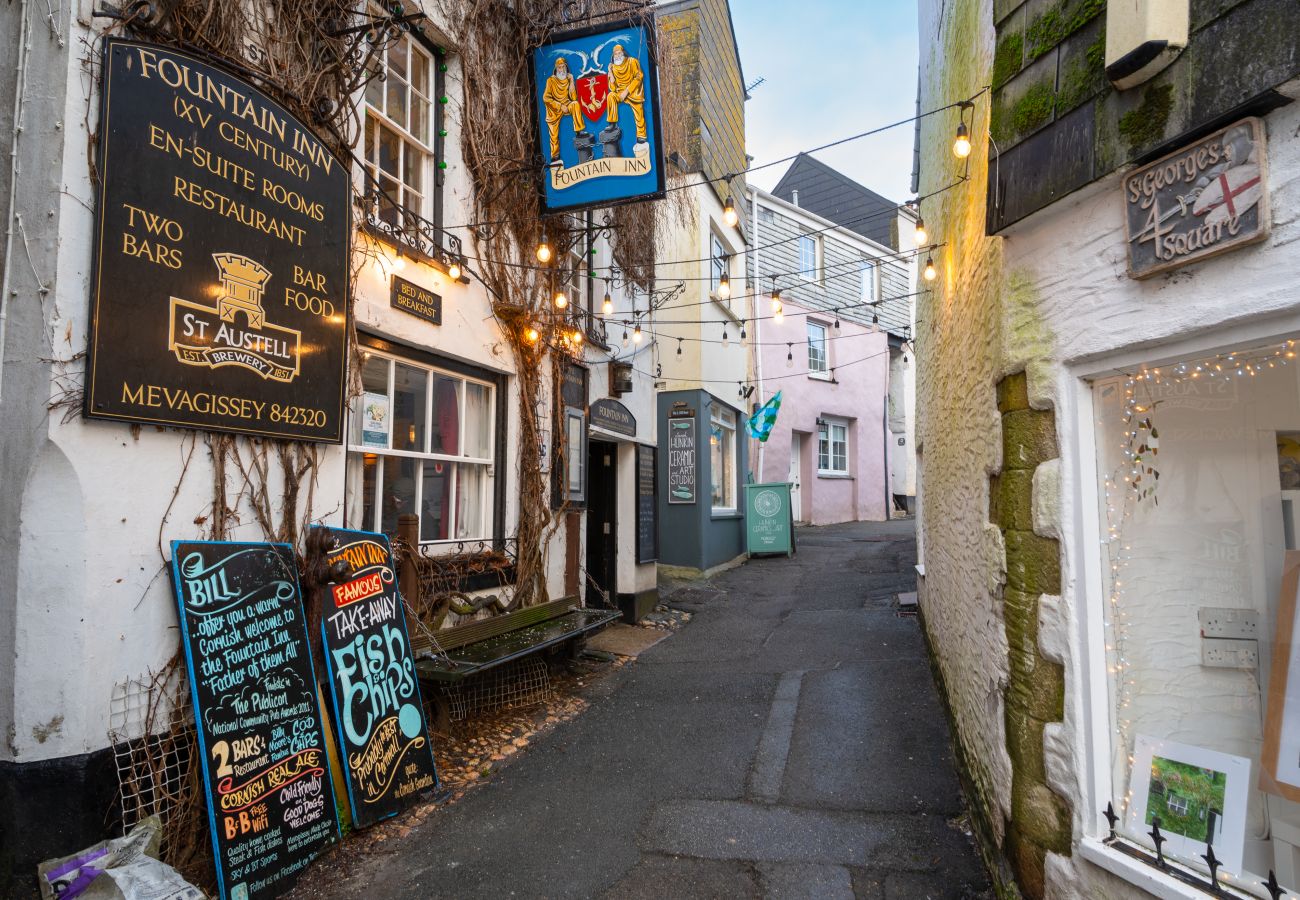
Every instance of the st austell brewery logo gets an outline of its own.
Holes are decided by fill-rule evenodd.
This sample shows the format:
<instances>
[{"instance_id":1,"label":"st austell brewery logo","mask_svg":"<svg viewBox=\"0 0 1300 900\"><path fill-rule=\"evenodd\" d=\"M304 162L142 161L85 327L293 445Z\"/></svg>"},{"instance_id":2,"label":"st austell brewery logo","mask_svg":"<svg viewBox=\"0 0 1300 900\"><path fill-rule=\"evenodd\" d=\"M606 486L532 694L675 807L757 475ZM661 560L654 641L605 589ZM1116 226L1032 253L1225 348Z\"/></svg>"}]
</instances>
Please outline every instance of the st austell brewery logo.
<instances>
[{"instance_id":1,"label":"st austell brewery logo","mask_svg":"<svg viewBox=\"0 0 1300 900\"><path fill-rule=\"evenodd\" d=\"M176 297L171 298L168 348L181 363L214 369L230 366L248 369L268 380L289 383L299 374L301 359L301 332L268 322L261 298L273 273L256 261L236 253L217 253L212 256L220 273L215 307Z\"/></svg>"}]
</instances>

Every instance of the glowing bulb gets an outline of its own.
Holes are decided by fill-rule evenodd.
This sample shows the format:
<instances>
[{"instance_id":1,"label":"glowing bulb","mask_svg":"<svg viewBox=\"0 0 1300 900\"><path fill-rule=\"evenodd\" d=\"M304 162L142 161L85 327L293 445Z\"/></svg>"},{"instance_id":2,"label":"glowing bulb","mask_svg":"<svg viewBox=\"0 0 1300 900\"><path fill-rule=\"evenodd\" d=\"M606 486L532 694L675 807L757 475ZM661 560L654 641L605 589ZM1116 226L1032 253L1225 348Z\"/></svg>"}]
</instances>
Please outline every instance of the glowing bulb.
<instances>
[{"instance_id":1,"label":"glowing bulb","mask_svg":"<svg viewBox=\"0 0 1300 900\"><path fill-rule=\"evenodd\" d=\"M779 308L774 314L773 319L774 324L778 325L782 324L783 320L783 314Z\"/></svg>"},{"instance_id":2,"label":"glowing bulb","mask_svg":"<svg viewBox=\"0 0 1300 900\"><path fill-rule=\"evenodd\" d=\"M396 271L403 271L406 266L405 258L400 254L395 257L392 268Z\"/></svg>"},{"instance_id":3,"label":"glowing bulb","mask_svg":"<svg viewBox=\"0 0 1300 900\"><path fill-rule=\"evenodd\" d=\"M583 342L583 335L581 331L575 329L571 335L572 342L576 345L581 345Z\"/></svg>"},{"instance_id":4,"label":"glowing bulb","mask_svg":"<svg viewBox=\"0 0 1300 900\"><path fill-rule=\"evenodd\" d=\"M632 337L633 342L639 344L642 338L642 332L639 323L635 326Z\"/></svg>"},{"instance_id":5,"label":"glowing bulb","mask_svg":"<svg viewBox=\"0 0 1300 900\"><path fill-rule=\"evenodd\" d=\"M568 303L567 297L563 291L557 291L554 298L554 304L559 309L563 309L567 307Z\"/></svg>"},{"instance_id":6,"label":"glowing bulb","mask_svg":"<svg viewBox=\"0 0 1300 900\"><path fill-rule=\"evenodd\" d=\"M720 277L717 292L719 297L724 300L730 297L731 292L728 273L724 272Z\"/></svg>"},{"instance_id":7,"label":"glowing bulb","mask_svg":"<svg viewBox=\"0 0 1300 900\"><path fill-rule=\"evenodd\" d=\"M457 261L452 261L448 268L448 275L451 280L455 281L459 281L462 276L462 269L460 265Z\"/></svg>"},{"instance_id":8,"label":"glowing bulb","mask_svg":"<svg viewBox=\"0 0 1300 900\"><path fill-rule=\"evenodd\" d=\"M610 316L613 312L613 305L611 297L607 290L603 298L602 311L605 316Z\"/></svg>"},{"instance_id":9,"label":"glowing bulb","mask_svg":"<svg viewBox=\"0 0 1300 900\"><path fill-rule=\"evenodd\" d=\"M937 276L937 271L931 257L927 257L926 263L924 269L923 275L925 280L929 282L934 281Z\"/></svg>"},{"instance_id":10,"label":"glowing bulb","mask_svg":"<svg viewBox=\"0 0 1300 900\"><path fill-rule=\"evenodd\" d=\"M972 148L967 127L964 122L960 122L957 129L953 146L953 151L956 157L960 159L965 159L970 155Z\"/></svg>"},{"instance_id":11,"label":"glowing bulb","mask_svg":"<svg viewBox=\"0 0 1300 900\"><path fill-rule=\"evenodd\" d=\"M923 245L927 243L928 235L923 218L918 217L915 226L915 242L917 246Z\"/></svg>"},{"instance_id":12,"label":"glowing bulb","mask_svg":"<svg viewBox=\"0 0 1300 900\"><path fill-rule=\"evenodd\" d=\"M537 259L544 264L550 261L552 257L552 251L545 239L543 239L537 248L536 253Z\"/></svg>"},{"instance_id":13,"label":"glowing bulb","mask_svg":"<svg viewBox=\"0 0 1300 900\"><path fill-rule=\"evenodd\" d=\"M733 199L729 195L724 203L723 214L724 223L729 227L735 227L738 223L738 215L735 209Z\"/></svg>"},{"instance_id":14,"label":"glowing bulb","mask_svg":"<svg viewBox=\"0 0 1300 900\"><path fill-rule=\"evenodd\" d=\"M525 331L524 336L528 343L535 344L538 340L540 335L538 330L534 327L530 326Z\"/></svg>"}]
</instances>

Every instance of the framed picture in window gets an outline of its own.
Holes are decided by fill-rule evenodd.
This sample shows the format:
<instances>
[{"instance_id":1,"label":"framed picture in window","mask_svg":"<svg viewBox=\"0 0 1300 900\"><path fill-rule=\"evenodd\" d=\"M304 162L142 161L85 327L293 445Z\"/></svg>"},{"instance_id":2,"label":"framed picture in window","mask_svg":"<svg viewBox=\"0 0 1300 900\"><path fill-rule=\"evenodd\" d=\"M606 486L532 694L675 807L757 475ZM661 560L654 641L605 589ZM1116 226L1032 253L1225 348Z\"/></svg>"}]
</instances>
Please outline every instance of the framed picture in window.
<instances>
[{"instance_id":1,"label":"framed picture in window","mask_svg":"<svg viewBox=\"0 0 1300 900\"><path fill-rule=\"evenodd\" d=\"M1163 848L1166 855L1196 861L1212 842L1225 871L1239 875L1242 870L1248 790L1250 786L1250 759L1144 735L1137 735L1130 784L1131 799L1124 827L1131 837L1142 839L1158 819L1161 833L1168 839Z\"/></svg>"}]
</instances>

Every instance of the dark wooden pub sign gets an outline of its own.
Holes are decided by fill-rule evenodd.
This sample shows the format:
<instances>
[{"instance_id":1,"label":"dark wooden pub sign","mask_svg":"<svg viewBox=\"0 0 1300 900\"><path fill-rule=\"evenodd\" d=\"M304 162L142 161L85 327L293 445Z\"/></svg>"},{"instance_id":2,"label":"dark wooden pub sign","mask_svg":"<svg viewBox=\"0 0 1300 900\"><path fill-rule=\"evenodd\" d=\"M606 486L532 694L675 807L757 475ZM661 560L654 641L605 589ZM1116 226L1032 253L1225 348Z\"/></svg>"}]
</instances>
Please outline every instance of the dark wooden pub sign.
<instances>
[{"instance_id":1,"label":"dark wooden pub sign","mask_svg":"<svg viewBox=\"0 0 1300 900\"><path fill-rule=\"evenodd\" d=\"M350 173L306 125L257 88L219 67L182 51L110 38L105 40L98 154L99 189L85 414L90 417L331 442L341 441L344 400L351 222Z\"/></svg>"},{"instance_id":2,"label":"dark wooden pub sign","mask_svg":"<svg viewBox=\"0 0 1300 900\"><path fill-rule=\"evenodd\" d=\"M402 311L436 325L442 325L442 297L425 288L398 276L393 275L390 302L391 307Z\"/></svg>"}]
</instances>

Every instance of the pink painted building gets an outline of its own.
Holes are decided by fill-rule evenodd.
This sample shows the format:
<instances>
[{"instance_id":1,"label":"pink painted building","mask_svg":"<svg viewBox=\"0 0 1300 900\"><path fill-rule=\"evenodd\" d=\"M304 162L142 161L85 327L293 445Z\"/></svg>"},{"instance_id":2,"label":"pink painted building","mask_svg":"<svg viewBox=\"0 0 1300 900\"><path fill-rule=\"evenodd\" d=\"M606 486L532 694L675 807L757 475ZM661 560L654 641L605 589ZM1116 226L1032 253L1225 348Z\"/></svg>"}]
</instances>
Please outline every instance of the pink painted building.
<instances>
[{"instance_id":1,"label":"pink painted building","mask_svg":"<svg viewBox=\"0 0 1300 900\"><path fill-rule=\"evenodd\" d=\"M767 295L779 291L781 316L770 301L761 304L755 328L755 406L781 391L784 399L774 428L766 442L751 441L749 456L756 482L791 482L795 521L816 525L859 520L881 520L910 511L915 491L915 457L913 449L914 393L911 339L915 287L912 214L808 157L799 157L773 193L750 188L753 246L748 260L750 283ZM833 220L800 204L800 193L809 206L816 202Z\"/></svg>"}]
</instances>

